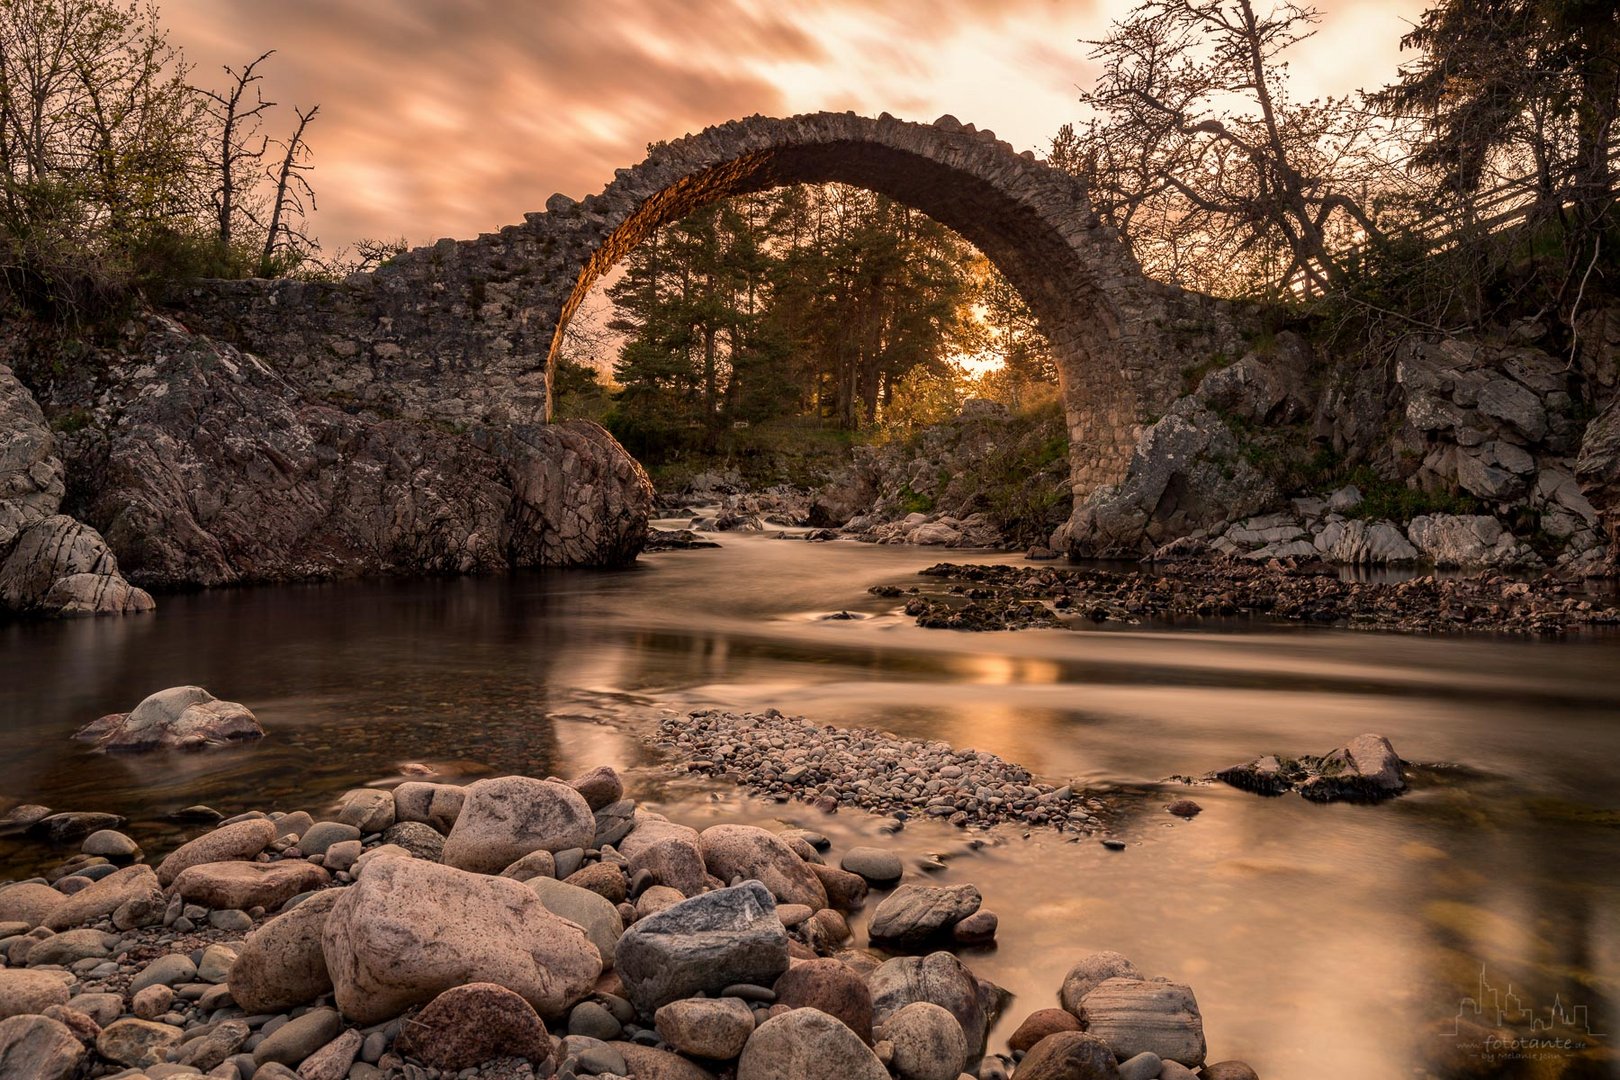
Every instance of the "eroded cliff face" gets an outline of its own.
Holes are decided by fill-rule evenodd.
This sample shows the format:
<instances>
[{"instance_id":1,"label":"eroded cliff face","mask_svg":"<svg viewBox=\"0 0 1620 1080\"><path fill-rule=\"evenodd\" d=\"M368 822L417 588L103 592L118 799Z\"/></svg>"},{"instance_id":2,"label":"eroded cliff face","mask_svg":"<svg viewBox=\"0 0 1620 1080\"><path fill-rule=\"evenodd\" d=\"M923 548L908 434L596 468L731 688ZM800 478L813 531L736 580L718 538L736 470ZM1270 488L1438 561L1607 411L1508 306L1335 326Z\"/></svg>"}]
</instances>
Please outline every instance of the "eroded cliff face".
<instances>
[{"instance_id":1,"label":"eroded cliff face","mask_svg":"<svg viewBox=\"0 0 1620 1080\"><path fill-rule=\"evenodd\" d=\"M319 399L279 368L275 361L190 331L174 317L148 313L125 328L118 346L76 360L75 369L97 372L94 377L60 381L49 388L47 405L71 432L58 437L66 467L68 505L101 531L131 581L157 588L296 581L378 574L471 573L534 566L607 566L633 561L644 537L653 491L643 471L603 429L585 422L461 426L436 418L400 416Z\"/></svg>"}]
</instances>

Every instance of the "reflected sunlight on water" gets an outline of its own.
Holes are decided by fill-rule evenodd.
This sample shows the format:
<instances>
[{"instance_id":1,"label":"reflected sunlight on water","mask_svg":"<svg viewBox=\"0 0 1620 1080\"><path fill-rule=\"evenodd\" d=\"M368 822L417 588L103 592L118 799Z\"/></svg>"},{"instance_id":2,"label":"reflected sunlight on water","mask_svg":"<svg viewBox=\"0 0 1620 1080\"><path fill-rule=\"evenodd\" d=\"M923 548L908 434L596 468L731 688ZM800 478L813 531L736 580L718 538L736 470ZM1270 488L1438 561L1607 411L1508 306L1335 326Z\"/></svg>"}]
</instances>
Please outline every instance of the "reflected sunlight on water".
<instances>
[{"instance_id":1,"label":"reflected sunlight on water","mask_svg":"<svg viewBox=\"0 0 1620 1080\"><path fill-rule=\"evenodd\" d=\"M387 781L407 761L429 762L450 779L510 771L567 774L605 761L629 770L632 790L691 823L782 818L851 841L949 857L938 879L975 882L1002 919L1000 947L967 957L976 970L1018 994L1000 1039L1028 1012L1050 1004L1068 964L1093 948L1119 949L1151 973L1189 981L1202 1004L1213 1058L1244 1057L1266 1077L1359 1080L1404 1076L1445 1048L1439 1034L1486 974L1541 1006L1561 995L1620 1032L1620 730L1620 639L1419 638L1224 622L1182 628L970 634L920 630L865 590L878 582L912 583L937 552L725 536L724 549L651 555L632 571L260 589L166 597L156 618L0 625L0 793L14 800L127 813L140 840L177 835L161 816L198 800L222 809L322 807L351 785ZM999 833L979 852L950 827L917 821L896 837L876 835L873 818L764 804L714 782L664 775L640 738L658 707L777 707L827 723L872 726L996 752L1049 779L1134 788L1140 795L1118 831L1131 845L1119 854L1052 834ZM1415 768L1412 794L1380 807L1328 806L1162 782L1174 774L1197 775L1267 751L1319 753L1367 729L1387 735ZM162 687L192 681L255 709L271 735L260 744L201 754L108 758L68 741L74 727ZM1206 809L1189 823L1164 814L1162 804L1188 793ZM0 841L0 860L37 867L39 852ZM816 616L845 608L872 618L823 622Z\"/></svg>"}]
</instances>

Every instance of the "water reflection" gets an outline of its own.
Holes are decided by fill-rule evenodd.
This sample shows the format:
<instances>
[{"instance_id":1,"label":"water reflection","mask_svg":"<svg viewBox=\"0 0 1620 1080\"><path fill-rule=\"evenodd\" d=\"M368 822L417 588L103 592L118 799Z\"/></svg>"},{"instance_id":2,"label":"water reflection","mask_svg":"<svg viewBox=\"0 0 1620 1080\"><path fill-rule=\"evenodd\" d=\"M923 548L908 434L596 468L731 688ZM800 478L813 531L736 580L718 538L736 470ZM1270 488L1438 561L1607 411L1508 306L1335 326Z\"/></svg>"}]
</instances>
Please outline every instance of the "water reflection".
<instances>
[{"instance_id":1,"label":"water reflection","mask_svg":"<svg viewBox=\"0 0 1620 1080\"><path fill-rule=\"evenodd\" d=\"M0 791L11 799L131 814L142 838L161 832L165 813L200 800L224 810L321 805L351 785L387 781L405 761L425 761L452 778L511 771L567 773L604 760L632 770L632 785L680 816L699 820L761 820L781 813L840 838L952 856L939 878L976 882L1004 921L1001 946L972 960L975 968L1019 993L1014 1019L1048 1003L1068 963L1090 948L1118 948L1152 972L1188 981L1200 997L1214 1056L1247 1058L1266 1076L1360 1079L1407 1076L1451 1047L1437 1033L1486 972L1533 1003L1586 1003L1600 1030L1620 1030L1619 690L1620 640L1436 639L1215 622L1172 631L1145 628L976 635L921 631L865 589L878 582L912 583L930 552L727 536L724 550L659 554L626 572L266 589L168 597L156 618L0 626ZM1122 830L1132 846L1121 854L1043 834L998 836L996 845L971 853L955 830L919 822L895 838L873 836L870 819L770 806L702 781L664 777L638 737L658 707L778 707L831 723L872 726L996 751L1052 779L1137 787L1147 794ZM1386 733L1408 759L1461 766L1420 768L1412 795L1382 807L1317 806L1203 786L1191 792L1206 812L1186 824L1163 813L1172 774L1197 774L1263 751L1319 752L1364 729ZM66 738L79 723L185 681L251 705L272 733L262 744L202 755L94 755ZM10 845L0 858L37 866L38 852ZM848 622L816 618L844 608L872 617Z\"/></svg>"}]
</instances>

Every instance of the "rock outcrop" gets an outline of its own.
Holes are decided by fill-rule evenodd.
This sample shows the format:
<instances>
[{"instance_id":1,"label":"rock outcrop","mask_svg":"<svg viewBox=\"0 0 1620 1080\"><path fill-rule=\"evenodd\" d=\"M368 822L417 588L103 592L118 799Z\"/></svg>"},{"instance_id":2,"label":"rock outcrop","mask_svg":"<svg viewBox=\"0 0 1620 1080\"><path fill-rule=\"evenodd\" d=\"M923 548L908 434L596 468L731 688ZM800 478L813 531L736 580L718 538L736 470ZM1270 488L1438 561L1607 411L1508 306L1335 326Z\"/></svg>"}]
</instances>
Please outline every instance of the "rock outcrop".
<instances>
[{"instance_id":1,"label":"rock outcrop","mask_svg":"<svg viewBox=\"0 0 1620 1080\"><path fill-rule=\"evenodd\" d=\"M1054 537L1054 547L1065 548L1076 557L1136 557L1150 552L1162 544L1221 523L1257 513L1281 499L1281 491L1244 456L1238 440L1220 416L1194 398L1181 398L1165 417L1142 433L1122 482L1098 489L1075 509L1074 516Z\"/></svg>"},{"instance_id":2,"label":"rock outcrop","mask_svg":"<svg viewBox=\"0 0 1620 1080\"><path fill-rule=\"evenodd\" d=\"M1601 514L1608 547L1608 568L1611 573L1620 574L1620 398L1616 398L1587 426L1574 474L1580 488L1579 494L1590 502Z\"/></svg>"},{"instance_id":3,"label":"rock outcrop","mask_svg":"<svg viewBox=\"0 0 1620 1080\"><path fill-rule=\"evenodd\" d=\"M119 363L109 365L87 424L68 440L70 485L135 582L165 587L303 580L380 573L466 573L536 565L615 565L633 558L644 535L652 492L643 472L602 429L582 421L463 431L418 419L347 411L340 400L316 401L264 359L188 331L176 320L151 314L128 337Z\"/></svg>"},{"instance_id":4,"label":"rock outcrop","mask_svg":"<svg viewBox=\"0 0 1620 1080\"><path fill-rule=\"evenodd\" d=\"M152 610L154 603L147 593L130 585L121 574L117 559L97 530L59 512L65 491L63 463L39 405L7 366L0 365L0 611L66 616L134 613Z\"/></svg>"}]
</instances>

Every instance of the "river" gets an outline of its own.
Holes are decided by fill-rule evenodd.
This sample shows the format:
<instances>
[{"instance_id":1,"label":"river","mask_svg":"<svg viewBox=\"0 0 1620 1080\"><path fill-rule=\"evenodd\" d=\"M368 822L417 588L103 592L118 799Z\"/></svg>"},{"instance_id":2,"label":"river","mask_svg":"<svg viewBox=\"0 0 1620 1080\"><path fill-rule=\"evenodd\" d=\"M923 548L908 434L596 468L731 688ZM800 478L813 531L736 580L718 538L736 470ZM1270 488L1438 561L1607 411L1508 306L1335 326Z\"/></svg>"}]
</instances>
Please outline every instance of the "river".
<instances>
[{"instance_id":1,"label":"river","mask_svg":"<svg viewBox=\"0 0 1620 1080\"><path fill-rule=\"evenodd\" d=\"M972 968L1018 995L991 1040L1000 1043L1029 1011L1051 1005L1068 964L1090 950L1118 949L1148 972L1190 984L1202 1008L1212 1059L1245 1058L1267 1079L1368 1080L1414 1076L1453 1049L1447 1033L1483 980L1536 1011L1582 1006L1595 1047L1620 1041L1620 636L1544 641L1491 637L1416 637L1248 623L970 634L919 629L867 587L910 582L938 551L726 535L719 550L658 553L620 572L534 572L503 577L271 587L162 597L155 617L0 624L0 792L11 800L129 815L131 833L157 851L174 832L163 815L198 801L222 810L320 808L348 787L397 779L400 763L427 762L451 780L508 772L568 775L604 761L626 769L632 793L698 828L716 821L792 822L849 842L895 847L912 863L934 852L947 862L930 880L975 882L1002 921L998 948L963 954ZM1139 794L1115 830L1130 845L1121 853L1052 833L1003 831L977 851L951 826L921 820L889 838L862 814L771 805L716 780L670 776L641 738L664 709L778 707L831 724L877 727L995 752L1051 780ZM1317 805L1160 781L1205 772L1269 751L1320 753L1364 730L1384 733L1415 768L1411 794L1381 806ZM202 753L114 757L90 752L67 737L81 723L183 682L250 705L271 734L259 744ZM0 861L13 871L39 869L39 850L0 840ZM1188 823L1164 813L1164 803L1189 794L1205 811ZM869 618L827 621L821 616L846 609Z\"/></svg>"}]
</instances>

